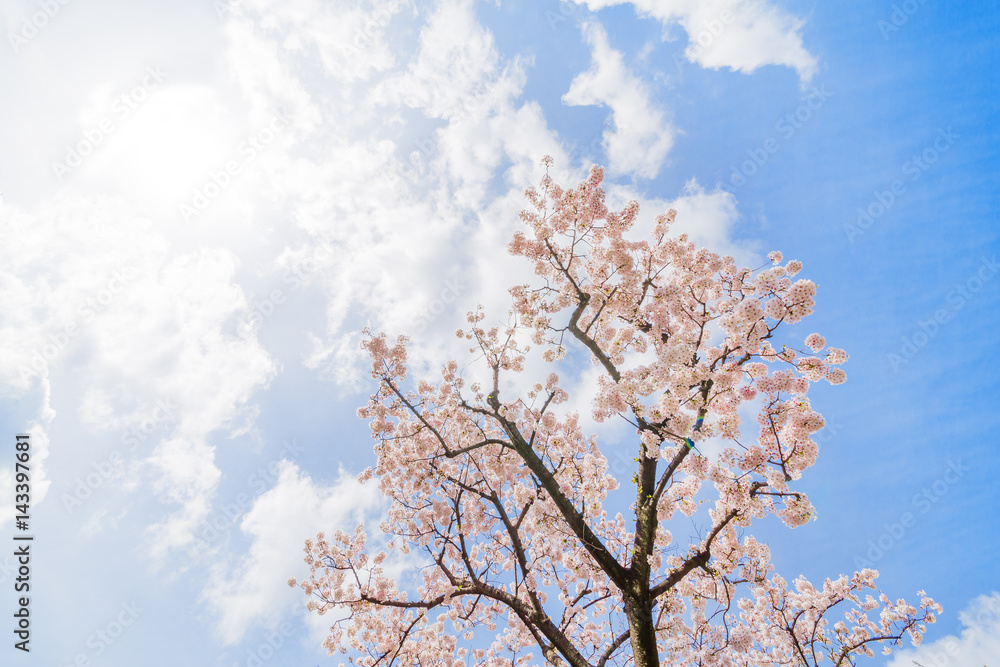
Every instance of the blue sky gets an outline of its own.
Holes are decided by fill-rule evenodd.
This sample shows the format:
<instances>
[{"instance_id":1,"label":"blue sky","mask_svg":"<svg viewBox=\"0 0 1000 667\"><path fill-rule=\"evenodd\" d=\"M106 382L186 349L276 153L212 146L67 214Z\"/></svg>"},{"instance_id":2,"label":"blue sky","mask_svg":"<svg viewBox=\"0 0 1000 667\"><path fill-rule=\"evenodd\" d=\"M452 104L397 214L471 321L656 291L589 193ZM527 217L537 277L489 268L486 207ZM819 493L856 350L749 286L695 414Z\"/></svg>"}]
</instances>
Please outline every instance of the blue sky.
<instances>
[{"instance_id":1,"label":"blue sky","mask_svg":"<svg viewBox=\"0 0 1000 667\"><path fill-rule=\"evenodd\" d=\"M638 199L647 218L674 206L679 226L699 242L756 267L773 248L804 263L803 275L819 284L817 312L793 331L818 332L850 353L845 386L815 388L813 403L827 418L819 462L803 480L821 518L793 531L767 523L761 527L781 573L821 581L871 564L887 595L912 599L921 587L946 607L920 650L865 664L981 666L1000 657L998 367L989 361L998 312L998 10L992 3L878 2L807 3L784 0L517 2L321 2L306 0L75 1L64 4L16 0L1 7L0 83L9 101L0 108L0 247L2 438L29 430L33 439L32 653L1 647L6 665L277 665L333 664L321 647L325 620L302 614L303 597L284 582L303 573L302 542L317 532L377 520L385 505L356 475L374 461L368 427L354 415L373 389L358 344L362 327L412 335L414 364L426 371L463 351L451 335L477 303L499 318L507 311L507 286L527 279L526 265L502 252L545 153L555 156L557 179L574 184L594 162L607 166L610 201ZM13 613L12 557L0 557L0 601ZM0 496L13 497L13 448L0 461ZM13 509L0 509L0 539L12 545ZM611 444L622 434L612 426L590 426Z\"/></svg>"}]
</instances>

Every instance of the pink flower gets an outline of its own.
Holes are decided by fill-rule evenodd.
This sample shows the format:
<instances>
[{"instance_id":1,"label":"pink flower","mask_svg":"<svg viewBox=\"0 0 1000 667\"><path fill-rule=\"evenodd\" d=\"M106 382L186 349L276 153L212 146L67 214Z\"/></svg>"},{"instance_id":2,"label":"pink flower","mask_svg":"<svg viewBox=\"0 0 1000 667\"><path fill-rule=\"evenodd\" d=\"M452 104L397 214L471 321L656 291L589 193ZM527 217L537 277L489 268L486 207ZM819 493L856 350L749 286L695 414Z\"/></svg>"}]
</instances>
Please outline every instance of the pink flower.
<instances>
[{"instance_id":1,"label":"pink flower","mask_svg":"<svg viewBox=\"0 0 1000 667\"><path fill-rule=\"evenodd\" d=\"M841 368L829 368L826 373L826 377L827 381L834 385L843 384L846 380L846 374Z\"/></svg>"},{"instance_id":2,"label":"pink flower","mask_svg":"<svg viewBox=\"0 0 1000 667\"><path fill-rule=\"evenodd\" d=\"M825 346L825 341L824 337L817 333L813 333L805 338L805 343L813 352L817 352Z\"/></svg>"},{"instance_id":3,"label":"pink flower","mask_svg":"<svg viewBox=\"0 0 1000 667\"><path fill-rule=\"evenodd\" d=\"M772 266L752 271L693 243L685 236L667 236L675 211L659 216L649 239L630 238L640 207L633 200L616 212L604 206L603 170L596 166L578 187L563 190L548 174L526 196L530 207L507 249L525 259L535 274L510 290L513 316L504 328L478 308L457 335L469 344L470 358L445 364L436 383L422 373L408 380L407 341L366 332L374 393L358 414L370 423L378 465L361 473L360 482L375 478L387 504L382 523L305 541L306 580L288 579L309 597L308 610L337 616L323 645L331 652L350 653L354 664L451 665L473 662L488 667L563 661L539 648L570 646L592 664L627 626L626 603L656 597L658 625L647 619L663 664L800 664L802 653L844 662L908 636L917 644L940 606L922 594L920 609L877 593L873 569L827 581L819 588L800 576L791 586L774 569L769 550L747 533L753 521L776 516L792 528L817 518L799 481L815 463L820 449L812 438L826 423L806 397L813 382L843 383L845 351L830 347L823 358L797 356L786 326L808 316L815 306L815 283L790 279L802 265L771 252ZM577 411L589 407L597 421L629 420L637 432L609 443L583 431ZM581 358L592 362L598 376L585 387L590 400L572 402L559 377L579 377ZM700 528L688 542L663 527L679 511ZM608 663L634 663L626 640ZM824 336L813 332L804 341L813 354L825 348ZM533 346L540 357L561 370L527 356Z\"/></svg>"},{"instance_id":4,"label":"pink flower","mask_svg":"<svg viewBox=\"0 0 1000 667\"><path fill-rule=\"evenodd\" d=\"M827 349L827 355L824 361L828 364L844 364L848 359L848 355L844 350L837 348L831 348L833 347Z\"/></svg>"}]
</instances>

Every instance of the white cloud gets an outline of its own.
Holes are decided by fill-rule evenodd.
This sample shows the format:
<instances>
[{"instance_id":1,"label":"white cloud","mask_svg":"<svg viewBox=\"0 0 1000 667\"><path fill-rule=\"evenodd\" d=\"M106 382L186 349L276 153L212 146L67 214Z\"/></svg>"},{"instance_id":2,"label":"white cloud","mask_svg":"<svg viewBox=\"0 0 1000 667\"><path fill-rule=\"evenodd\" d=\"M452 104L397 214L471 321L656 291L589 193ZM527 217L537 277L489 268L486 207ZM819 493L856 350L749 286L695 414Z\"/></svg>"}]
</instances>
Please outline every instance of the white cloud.
<instances>
[{"instance_id":1,"label":"white cloud","mask_svg":"<svg viewBox=\"0 0 1000 667\"><path fill-rule=\"evenodd\" d=\"M505 61L500 57L492 34L476 21L473 4L467 0L445 0L436 7L420 32L419 49L405 71L389 76L376 87L371 102L384 107L403 106L421 111L428 119L444 121L444 125L432 128L422 136L407 137L399 148L402 164L393 165L393 170L407 182L421 187L427 182L435 193L436 204L451 202L466 210L480 208L488 197L488 187L505 156L516 161L537 161L539 154L526 155L515 147L526 142L536 153L545 144L556 144L535 105L527 104L518 110L513 103L526 83L525 62L518 58Z\"/></svg>"},{"instance_id":2,"label":"white cloud","mask_svg":"<svg viewBox=\"0 0 1000 667\"><path fill-rule=\"evenodd\" d=\"M358 349L357 324L367 321L374 330L411 334L410 364L436 375L440 363L449 358L467 359L466 345L451 334L478 300L494 322L504 319L509 306L508 285L531 279L530 263L507 255L506 246L527 203L522 192L541 178L540 156L548 152L557 159L552 175L569 187L586 176L574 168L537 102L517 102L526 81L522 62L503 60L489 31L478 23L471 2L446 0L431 8L419 30L417 53L384 71L374 67L365 70L365 80L344 81L344 93L321 106L322 125L337 132L304 134L312 149L276 166L270 182L284 201L299 232L274 262L278 271L305 270L309 289L322 293L327 311L325 330L306 332L312 347L303 358L309 368L328 372L337 382L356 387L368 376L367 359ZM594 26L586 32L594 52L594 66L576 80L569 96L580 103L609 105L616 127L608 134L609 154L619 171L656 174L670 147L673 130L665 124L663 112L652 105L643 84L625 68L621 55L611 49L601 28ZM289 567L268 551L265 536L285 528L277 516L288 488L319 509L327 492L291 468L286 477L255 506L272 518L243 526L254 541L247 558L208 588L205 598L221 615L220 632L233 642L254 622L264 622L270 604L278 599ZM730 250L729 234L738 214L731 194L707 191L692 181L675 201L640 197L634 189L610 184L609 199L639 198L648 221L672 206L680 210L678 228L717 250ZM278 31L262 34L253 32L253 52L267 54L268 71L280 71L290 79L284 85L311 95L312 87L297 79L295 63L301 56ZM231 45L229 60L241 69L238 78L263 108L279 95L238 54L251 42L249 31ZM288 533L287 542L298 545L312 532L289 518L301 535ZM266 586L254 582L277 567L286 574ZM387 122L373 123L357 110L370 111ZM459 294L441 294L457 277Z\"/></svg>"},{"instance_id":3,"label":"white cloud","mask_svg":"<svg viewBox=\"0 0 1000 667\"><path fill-rule=\"evenodd\" d=\"M165 499L182 506L164 520L148 527L146 531L149 538L149 553L157 563L172 549L182 548L190 544L197 530L209 514L210 502L221 474L214 464L214 449L203 441L175 438L159 444L147 463L156 468L153 488Z\"/></svg>"},{"instance_id":4,"label":"white cloud","mask_svg":"<svg viewBox=\"0 0 1000 667\"><path fill-rule=\"evenodd\" d=\"M688 35L689 43L684 53L690 61L712 69L726 67L749 74L764 65L780 65L794 68L804 84L816 73L817 59L804 48L800 32L805 22L762 0L574 0L594 10L622 4L633 4L638 13L658 19L667 27L678 22Z\"/></svg>"},{"instance_id":5,"label":"white cloud","mask_svg":"<svg viewBox=\"0 0 1000 667\"><path fill-rule=\"evenodd\" d=\"M673 143L674 130L665 119L664 112L653 104L646 86L627 69L621 53L610 48L605 30L597 24L584 24L584 36L592 48L593 66L573 79L569 90L561 99L568 105L604 105L610 108L612 127L604 132L604 142L609 164L608 168L612 175L633 172L645 178L655 178Z\"/></svg>"},{"instance_id":6,"label":"white cloud","mask_svg":"<svg viewBox=\"0 0 1000 667\"><path fill-rule=\"evenodd\" d=\"M672 208L678 213L670 230L673 235L687 234L691 241L716 253L733 256L737 261L749 266L761 261L755 246L745 241L736 242L733 237L734 227L740 218L740 214L735 196L726 191L719 189L709 192L695 179L689 179L678 196L672 199L647 196L632 186L604 183L607 194L606 203L609 209L619 210L630 200L636 200L640 206L640 212L629 237L639 240L648 240L655 225L655 217ZM567 181L564 185L576 185Z\"/></svg>"},{"instance_id":7,"label":"white cloud","mask_svg":"<svg viewBox=\"0 0 1000 667\"><path fill-rule=\"evenodd\" d=\"M229 251L203 249L185 252L121 201L107 198L64 196L29 213L7 207L3 214L0 240L12 255L0 271L0 298L19 305L0 325L0 342L7 352L0 360L0 375L15 394L29 395L39 383L46 391L38 412L44 429L53 408L71 402L67 415L80 414L80 425L97 432L128 427L149 420L159 406L168 406L147 443L127 456L134 474L146 473L162 501L182 508L150 530L148 548L156 557L188 542L206 513L220 473L213 463L214 447L208 444L209 435L232 424L248 406L253 392L267 384L277 368L255 339L232 341L222 335L230 319L246 312L248 305L241 288L233 282L237 261ZM108 455L100 438L81 437L74 447L97 462ZM52 399L47 388L55 376L58 388L77 381L81 386L79 398L63 391ZM36 488L43 490L48 466L39 452Z\"/></svg>"},{"instance_id":8,"label":"white cloud","mask_svg":"<svg viewBox=\"0 0 1000 667\"><path fill-rule=\"evenodd\" d=\"M911 667L915 662L927 667L972 667L995 666L1000 655L1000 591L977 596L958 616L963 627L958 636L948 635L932 642L926 642L917 648L893 652L893 658L885 667Z\"/></svg>"},{"instance_id":9,"label":"white cloud","mask_svg":"<svg viewBox=\"0 0 1000 667\"><path fill-rule=\"evenodd\" d=\"M389 78L381 84L376 95L386 102L400 102L411 108L420 108L430 117L452 120L469 116L481 117L498 106L498 102L522 87L524 78L516 59L505 68L499 68L499 57L492 34L476 21L473 3L469 0L443 0L434 8L420 32L418 51L405 72Z\"/></svg>"},{"instance_id":10,"label":"white cloud","mask_svg":"<svg viewBox=\"0 0 1000 667\"><path fill-rule=\"evenodd\" d=\"M746 265L757 263L759 259L752 245L745 242L736 243L733 239L733 227L740 217L736 199L732 194L720 189L708 193L694 178L687 182L681 195L674 200L664 202L654 214L672 208L678 212L671 230L676 234L688 233L690 240L717 253L733 255L737 262L742 262Z\"/></svg>"},{"instance_id":11,"label":"white cloud","mask_svg":"<svg viewBox=\"0 0 1000 667\"><path fill-rule=\"evenodd\" d=\"M0 376L8 393L32 406L36 449L35 502L43 502L50 477L63 484L106 459L122 430L153 423L152 429L87 503L85 513L66 520L65 545L123 526L145 526L144 544L130 545L132 531L117 533L119 545L152 555L154 564L180 552L180 569L190 567L193 538L209 524L219 483L231 474L215 451L218 439L254 433L258 395L282 369L253 334L235 339L231 334L260 298L249 286L291 268L310 267L302 288L326 320L300 327L301 302L260 326L268 334L295 335L312 350L277 344L274 353L299 353L308 368L330 372L337 383L355 389L368 378L367 361L358 348L358 323L370 321L373 329L412 333L411 362L434 370L444 358L468 358L452 332L478 300L495 322L507 314L509 284L531 279L530 263L505 252L525 203L523 189L540 181L539 156L554 155L553 176L569 187L586 176L574 167L539 103L522 99L531 63L502 54L471 0L433 2L225 0L224 22L196 27L221 33L233 91L213 80L215 68L187 69L167 49L163 61L178 66L67 180L67 187L27 212L9 204L0 214L0 244L7 252L0 279L5 316L0 323ZM349 527L383 507L373 485L361 486L347 473L327 484L285 461L274 487L257 498L240 525L250 547L215 568L202 600L217 614L219 635L233 643L305 596L285 585L288 576L302 574L301 545L318 530ZM675 131L599 26L586 31L594 65L572 82L567 102L607 105L613 125L605 137L613 173L655 176L671 148ZM693 181L675 201L644 198L625 186L609 186L609 198L638 198L648 221L671 205L680 210L677 226L700 242L725 248L737 213L731 195L706 192ZM240 157L233 146L266 125L281 110L293 121L208 210L184 225L170 197L185 199L228 159ZM64 131L45 129L58 149L104 119L118 84L103 84L90 97L73 89L65 98L90 100ZM61 432L80 432L71 443L48 437L58 407ZM0 494L10 498L12 478L1 469ZM307 622L320 634L330 618L312 615ZM221 547L209 550L206 560L227 557ZM723 50L702 55L707 67Z\"/></svg>"},{"instance_id":12,"label":"white cloud","mask_svg":"<svg viewBox=\"0 0 1000 667\"><path fill-rule=\"evenodd\" d=\"M214 449L208 437L218 430L235 427L243 411L253 409L249 402L254 392L266 385L278 370L268 354L255 339L231 339L224 335L231 319L242 316L249 308L242 289L233 282L237 262L229 251L199 250L157 264L145 263L116 308L94 321L88 375L92 382L120 397L116 411L127 424L146 419L157 404L165 402L171 412L152 442L160 441L141 466L133 466L134 472L149 474L163 501L182 506L166 520L149 527L150 551L155 558L189 543L208 510L220 473L214 462ZM148 446L139 450L140 455L148 451Z\"/></svg>"},{"instance_id":13,"label":"white cloud","mask_svg":"<svg viewBox=\"0 0 1000 667\"><path fill-rule=\"evenodd\" d=\"M256 25L272 35L281 37L281 49L308 56L312 48L316 49L325 72L336 79L347 82L366 79L393 66L394 62L389 33L394 22L407 20L404 11L409 3L402 0L342 0L336 3L316 2L312 0L294 0L278 3L261 0L251 0L242 3L240 10L245 13L256 13L262 18Z\"/></svg>"},{"instance_id":14,"label":"white cloud","mask_svg":"<svg viewBox=\"0 0 1000 667\"><path fill-rule=\"evenodd\" d=\"M295 120L295 125L304 132L317 130L322 122L322 112L287 62L283 61L281 57L283 50L279 40L264 32L260 26L276 20L269 12L257 17L242 14L226 22L225 29L228 46L225 56L231 75L241 91L248 116L255 127L267 122L276 110L288 111ZM249 11L249 6L243 11Z\"/></svg>"},{"instance_id":15,"label":"white cloud","mask_svg":"<svg viewBox=\"0 0 1000 667\"><path fill-rule=\"evenodd\" d=\"M240 529L252 540L248 553L230 570L219 568L203 593L203 598L219 616L217 630L225 643L236 643L253 624L274 624L289 607L306 603L302 589L292 589L286 584L289 577L304 578L309 572L303 561L302 544L322 530L329 534L338 529L353 531L356 524L364 522L370 527L375 527L384 502L374 482L363 485L342 471L339 478L329 486L317 483L290 461L282 460L274 487L258 497L240 524ZM324 618L322 624L329 625L329 618Z\"/></svg>"},{"instance_id":16,"label":"white cloud","mask_svg":"<svg viewBox=\"0 0 1000 667\"><path fill-rule=\"evenodd\" d=\"M292 219L307 238L287 247L274 263L281 271L309 266L307 281L326 298L326 331L306 333L313 346L303 359L308 367L326 372L340 383L354 385L366 374L355 331L345 330L363 320L389 332L452 332L479 297L483 285L496 286L497 267L508 260L503 249L523 202L522 190L541 176L537 162L543 151L561 156L559 142L536 103L514 104L526 80L521 62L501 60L491 34L478 23L471 2L448 0L429 9L412 58L384 73L374 68L367 72L367 82L345 82L342 94L322 106L323 125L337 132L307 135L315 150L275 164L268 179L278 198L288 201ZM285 73L290 89L302 86L293 74L300 52L289 48L279 32L244 31L231 46L229 59L238 70L237 78L263 107L278 94L269 88L270 74L260 81L240 53L251 45L254 54L267 54L269 69ZM453 337L429 336L438 352L452 345ZM508 165L498 199L496 176L506 157ZM506 199L515 192L516 205L493 209L493 202ZM479 253L480 231L490 229L490 244ZM260 21L267 24L273 16L265 12ZM389 122L371 123L373 114ZM298 16L297 22L310 23L309 16ZM454 263L440 261L442 256L457 258Z\"/></svg>"},{"instance_id":17,"label":"white cloud","mask_svg":"<svg viewBox=\"0 0 1000 667\"><path fill-rule=\"evenodd\" d=\"M125 194L131 199L162 202L180 192L187 194L210 171L225 163L240 137L230 118L223 118L220 99L209 86L172 83L169 74L148 68L163 80L158 83L148 77L150 87L134 89L147 91L139 102L128 98L134 109L120 101L101 104L102 113L92 113L82 124L81 135L84 142L97 140L98 144L90 155L83 158L81 166L65 177L65 181L81 188L93 188ZM99 126L103 121L112 130L102 137Z\"/></svg>"}]
</instances>

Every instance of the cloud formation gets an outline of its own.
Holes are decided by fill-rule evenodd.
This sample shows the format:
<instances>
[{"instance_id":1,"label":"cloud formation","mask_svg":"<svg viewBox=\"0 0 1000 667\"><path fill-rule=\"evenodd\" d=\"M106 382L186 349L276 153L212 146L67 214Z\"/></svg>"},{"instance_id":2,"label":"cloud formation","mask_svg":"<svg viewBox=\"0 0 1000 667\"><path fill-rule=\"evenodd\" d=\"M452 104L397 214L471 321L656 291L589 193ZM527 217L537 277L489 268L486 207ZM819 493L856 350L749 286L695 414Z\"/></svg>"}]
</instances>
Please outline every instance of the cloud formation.
<instances>
[{"instance_id":1,"label":"cloud formation","mask_svg":"<svg viewBox=\"0 0 1000 667\"><path fill-rule=\"evenodd\" d=\"M726 68L745 73L750 73L765 65L787 66L796 70L804 84L816 73L817 59L803 47L801 30L806 22L783 11L764 0L574 0L594 10L625 4L632 4L640 15L652 17L662 22L665 29L678 23L687 34L689 42L684 54L690 61L712 69Z\"/></svg>"},{"instance_id":2,"label":"cloud formation","mask_svg":"<svg viewBox=\"0 0 1000 667\"><path fill-rule=\"evenodd\" d=\"M995 665L1000 652L1000 591L975 597L958 616L962 627L958 635L948 635L932 642L923 643L920 647L894 652L893 658L885 667L911 667L915 663L928 667L982 667L986 665Z\"/></svg>"},{"instance_id":3,"label":"cloud formation","mask_svg":"<svg viewBox=\"0 0 1000 667\"><path fill-rule=\"evenodd\" d=\"M292 575L303 577L307 571L302 559L302 544L322 530L329 534L338 529L353 531L356 525L368 519L367 526L374 527L384 502L375 483L359 484L356 478L342 471L337 479L328 485L314 480L291 462L282 460L278 469L278 479L273 488L258 496L240 523L241 531L250 538L250 546L246 555L230 568L223 565L215 568L213 579L201 597L218 615L217 631L226 645L239 641L250 627L257 623L273 625L289 608L306 604L301 590L289 588L285 580Z\"/></svg>"},{"instance_id":4,"label":"cloud formation","mask_svg":"<svg viewBox=\"0 0 1000 667\"><path fill-rule=\"evenodd\" d=\"M651 101L649 91L640 79L633 75L625 65L622 54L609 46L606 30L598 24L588 22L583 28L584 35L592 50L592 66L573 80L569 90L561 99L567 105L603 105L610 109L610 126L603 135L605 149L608 157L608 169L611 174L633 173L644 178L652 178L656 176L672 145L675 131L666 121L664 112Z\"/></svg>"}]
</instances>

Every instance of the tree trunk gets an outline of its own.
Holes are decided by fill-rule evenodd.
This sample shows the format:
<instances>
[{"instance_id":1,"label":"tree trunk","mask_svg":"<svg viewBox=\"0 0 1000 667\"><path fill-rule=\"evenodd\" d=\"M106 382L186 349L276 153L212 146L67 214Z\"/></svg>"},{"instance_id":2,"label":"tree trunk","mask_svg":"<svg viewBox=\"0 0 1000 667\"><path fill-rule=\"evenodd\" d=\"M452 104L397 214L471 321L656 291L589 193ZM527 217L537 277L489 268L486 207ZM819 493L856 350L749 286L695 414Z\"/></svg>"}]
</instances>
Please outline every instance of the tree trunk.
<instances>
[{"instance_id":1,"label":"tree trunk","mask_svg":"<svg viewBox=\"0 0 1000 667\"><path fill-rule=\"evenodd\" d=\"M660 667L659 658L653 620L652 606L648 593L636 599L630 595L625 595L625 612L628 620L630 631L630 639L635 667Z\"/></svg>"}]
</instances>

